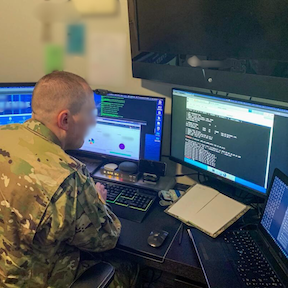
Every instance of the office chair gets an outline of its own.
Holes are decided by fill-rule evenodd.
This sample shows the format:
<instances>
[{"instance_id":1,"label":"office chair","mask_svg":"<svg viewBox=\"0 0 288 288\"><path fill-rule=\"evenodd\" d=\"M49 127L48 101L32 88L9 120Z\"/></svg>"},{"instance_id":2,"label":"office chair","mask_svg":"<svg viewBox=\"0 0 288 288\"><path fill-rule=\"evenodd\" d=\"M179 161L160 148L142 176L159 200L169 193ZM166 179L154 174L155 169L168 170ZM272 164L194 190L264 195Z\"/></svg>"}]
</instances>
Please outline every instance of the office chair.
<instances>
[{"instance_id":1,"label":"office chair","mask_svg":"<svg viewBox=\"0 0 288 288\"><path fill-rule=\"evenodd\" d=\"M97 264L86 271L69 287L72 288L108 288L114 277L115 271L114 267L108 263L104 262L100 262L102 263Z\"/></svg>"}]
</instances>

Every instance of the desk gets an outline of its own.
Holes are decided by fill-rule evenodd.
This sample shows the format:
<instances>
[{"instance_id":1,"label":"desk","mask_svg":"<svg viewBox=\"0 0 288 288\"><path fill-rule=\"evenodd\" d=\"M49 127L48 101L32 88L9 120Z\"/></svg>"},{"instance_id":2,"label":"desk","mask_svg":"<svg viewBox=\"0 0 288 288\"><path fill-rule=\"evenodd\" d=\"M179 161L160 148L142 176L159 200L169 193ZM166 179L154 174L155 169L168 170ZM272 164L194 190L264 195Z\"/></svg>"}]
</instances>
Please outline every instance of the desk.
<instances>
[{"instance_id":1,"label":"desk","mask_svg":"<svg viewBox=\"0 0 288 288\"><path fill-rule=\"evenodd\" d=\"M167 254L163 263L160 261L151 257L156 248L152 248L146 243L150 232L154 229L166 229L165 225L173 224L177 220L163 212L164 208L156 203L142 223L131 222L131 221L124 219L120 219L122 224L122 232L115 252L118 256L128 258L136 262L162 271L167 272L179 277L183 277L190 280L195 286L193 287L206 287L206 282L202 270L192 243L186 231L184 231L181 245L179 245L179 235L181 231L178 231Z\"/></svg>"},{"instance_id":2,"label":"desk","mask_svg":"<svg viewBox=\"0 0 288 288\"><path fill-rule=\"evenodd\" d=\"M189 280L195 285L192 287L207 287L205 279L195 250L193 244L186 231L184 231L181 245L179 245L179 235L181 231L178 231L173 240L169 249L165 257L164 262L152 256L156 254L157 248L150 247L147 243L147 239L151 231L156 229L167 230L169 231L169 225L180 225L180 222L174 218L164 213L164 208L159 205L157 200L156 202L142 223L138 223L119 218L122 224L122 232L117 247L113 252L120 257L134 261L140 264L160 270L174 275L177 277L181 277ZM155 190L168 189L173 186L175 182L173 177L163 177L163 187L153 187ZM94 173L94 177L98 177L103 179L103 175L99 171ZM165 247L165 241L163 245Z\"/></svg>"}]
</instances>

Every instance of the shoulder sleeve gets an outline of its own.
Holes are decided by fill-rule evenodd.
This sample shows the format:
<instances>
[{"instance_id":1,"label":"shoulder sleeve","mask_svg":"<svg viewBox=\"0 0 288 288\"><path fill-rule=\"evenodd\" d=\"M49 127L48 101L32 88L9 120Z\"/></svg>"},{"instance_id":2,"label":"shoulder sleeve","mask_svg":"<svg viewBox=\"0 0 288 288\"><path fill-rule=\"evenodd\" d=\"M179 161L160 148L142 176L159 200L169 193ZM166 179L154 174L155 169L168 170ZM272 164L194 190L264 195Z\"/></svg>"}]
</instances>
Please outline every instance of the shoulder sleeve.
<instances>
[{"instance_id":1,"label":"shoulder sleeve","mask_svg":"<svg viewBox=\"0 0 288 288\"><path fill-rule=\"evenodd\" d=\"M120 233L121 225L119 220L104 203L102 203L97 193L94 181L89 175L89 173L78 173L76 175L77 200L76 217L75 233L74 237L69 244L77 247L82 250L97 252L100 252L112 249L116 246Z\"/></svg>"},{"instance_id":2,"label":"shoulder sleeve","mask_svg":"<svg viewBox=\"0 0 288 288\"><path fill-rule=\"evenodd\" d=\"M42 220L37 228L33 243L41 247L54 247L56 243L63 242L75 246L79 249L94 252L100 252L112 249L114 248L120 235L121 225L119 220L110 210L106 205L101 202L98 196L94 182L88 173L83 173L79 171L72 174L63 182L54 195L42 218Z\"/></svg>"},{"instance_id":3,"label":"shoulder sleeve","mask_svg":"<svg viewBox=\"0 0 288 288\"><path fill-rule=\"evenodd\" d=\"M77 201L76 176L76 172L68 176L54 194L37 228L36 233L34 239L34 244L39 245L39 247L56 247L57 243L64 242L68 241L74 237L75 231L75 225Z\"/></svg>"}]
</instances>

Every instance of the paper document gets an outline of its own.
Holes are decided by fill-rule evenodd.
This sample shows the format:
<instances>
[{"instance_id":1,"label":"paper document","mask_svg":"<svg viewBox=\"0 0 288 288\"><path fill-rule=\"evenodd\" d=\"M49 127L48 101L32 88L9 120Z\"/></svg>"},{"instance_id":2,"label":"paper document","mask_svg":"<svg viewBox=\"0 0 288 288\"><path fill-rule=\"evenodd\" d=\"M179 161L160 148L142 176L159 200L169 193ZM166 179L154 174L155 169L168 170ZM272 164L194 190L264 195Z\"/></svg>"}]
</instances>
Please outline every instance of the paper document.
<instances>
[{"instance_id":1,"label":"paper document","mask_svg":"<svg viewBox=\"0 0 288 288\"><path fill-rule=\"evenodd\" d=\"M109 15L113 14L117 12L117 8L118 0L73 0L75 7L81 14L86 15L94 15L92 14L101 15Z\"/></svg>"},{"instance_id":2,"label":"paper document","mask_svg":"<svg viewBox=\"0 0 288 288\"><path fill-rule=\"evenodd\" d=\"M90 85L99 86L108 86L121 87L125 86L126 80L126 65L127 55L126 51L127 45L127 35L124 33L96 33L96 32L89 35L88 54L88 81Z\"/></svg>"}]
</instances>

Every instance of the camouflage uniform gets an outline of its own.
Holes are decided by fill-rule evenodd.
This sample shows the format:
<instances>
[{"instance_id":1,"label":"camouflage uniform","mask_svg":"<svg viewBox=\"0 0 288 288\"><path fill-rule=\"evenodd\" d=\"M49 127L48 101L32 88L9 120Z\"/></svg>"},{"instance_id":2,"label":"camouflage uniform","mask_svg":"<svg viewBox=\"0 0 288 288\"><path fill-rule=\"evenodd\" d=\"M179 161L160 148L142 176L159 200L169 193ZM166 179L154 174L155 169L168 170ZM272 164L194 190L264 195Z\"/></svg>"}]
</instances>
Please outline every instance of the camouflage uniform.
<instances>
[{"instance_id":1,"label":"camouflage uniform","mask_svg":"<svg viewBox=\"0 0 288 288\"><path fill-rule=\"evenodd\" d=\"M0 126L0 287L22 287L29 288L56 287L67 287L88 268L100 261L95 258L92 260L80 261L80 250L96 252L102 252L114 248L117 242L121 228L119 220L99 198L94 183L85 167L82 163L66 154L61 148L58 138L46 127L41 123L32 119L21 125L17 124ZM114 287L121 286L116 283Z\"/></svg>"}]
</instances>

